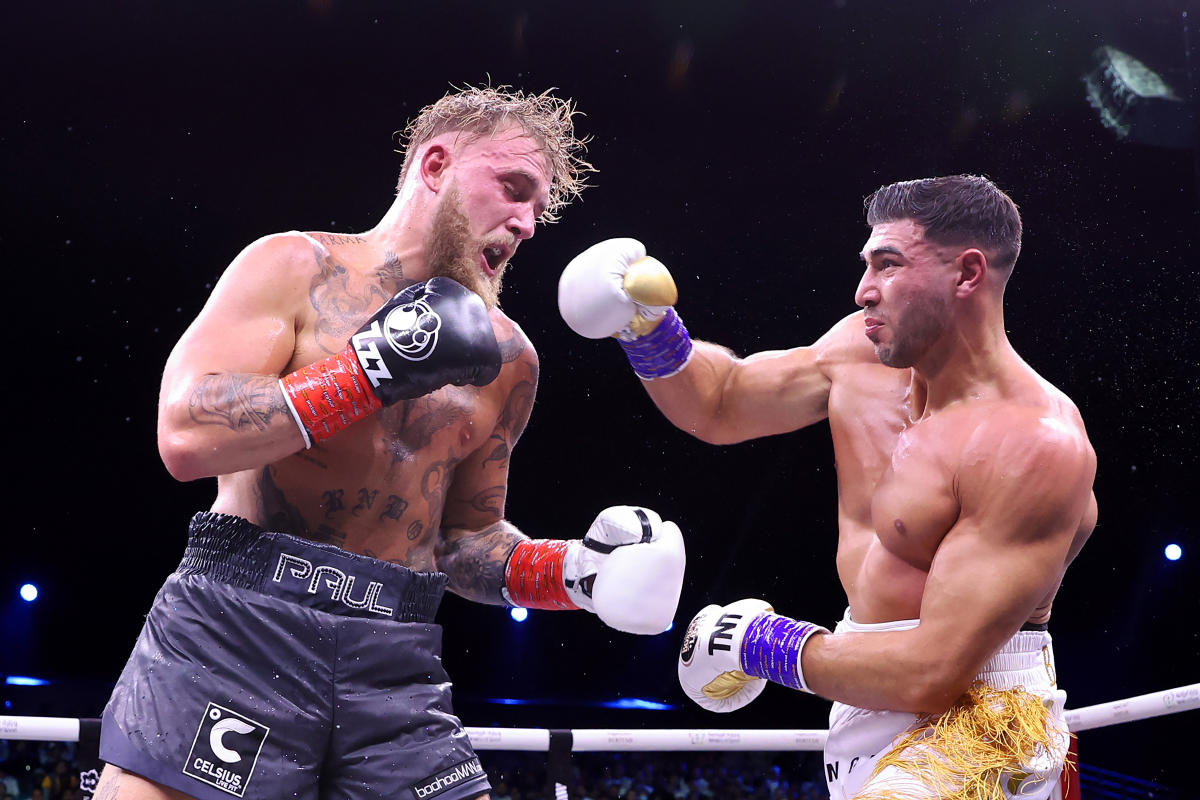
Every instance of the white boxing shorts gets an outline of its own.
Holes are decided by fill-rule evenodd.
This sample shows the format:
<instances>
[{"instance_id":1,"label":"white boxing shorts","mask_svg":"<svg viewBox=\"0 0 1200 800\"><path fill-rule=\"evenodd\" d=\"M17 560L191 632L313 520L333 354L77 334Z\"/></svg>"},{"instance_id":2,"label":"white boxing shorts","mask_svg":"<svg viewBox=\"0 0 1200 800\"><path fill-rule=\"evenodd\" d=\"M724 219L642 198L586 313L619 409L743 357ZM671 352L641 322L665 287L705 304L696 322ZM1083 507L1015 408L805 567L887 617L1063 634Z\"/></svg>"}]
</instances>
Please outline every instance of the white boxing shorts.
<instances>
[{"instance_id":1,"label":"white boxing shorts","mask_svg":"<svg viewBox=\"0 0 1200 800\"><path fill-rule=\"evenodd\" d=\"M1020 630L984 666L972 688L941 716L863 709L835 702L830 713L830 728L824 754L826 775L831 800L934 800L977 797L982 787L1000 788L1005 798L1040 800L1058 796L1059 779L1070 740L1064 716L1065 693L1057 688L1051 637L1045 630ZM866 625L852 621L848 610L833 633L906 630L918 626L919 619Z\"/></svg>"}]
</instances>

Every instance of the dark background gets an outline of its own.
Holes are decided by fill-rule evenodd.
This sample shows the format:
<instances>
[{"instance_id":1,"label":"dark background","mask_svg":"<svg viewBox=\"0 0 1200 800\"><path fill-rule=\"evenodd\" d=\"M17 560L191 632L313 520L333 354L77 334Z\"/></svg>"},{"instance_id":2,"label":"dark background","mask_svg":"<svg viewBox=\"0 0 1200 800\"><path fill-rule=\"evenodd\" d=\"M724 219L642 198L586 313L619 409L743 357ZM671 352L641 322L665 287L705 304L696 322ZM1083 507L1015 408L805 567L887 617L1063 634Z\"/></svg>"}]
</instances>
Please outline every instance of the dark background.
<instances>
[{"instance_id":1,"label":"dark background","mask_svg":"<svg viewBox=\"0 0 1200 800\"><path fill-rule=\"evenodd\" d=\"M389 205L400 164L392 134L453 84L507 84L576 98L598 174L583 200L521 249L502 302L542 355L540 399L513 462L508 517L534 537L578 537L605 505L643 502L679 522L689 542L688 574L674 632L651 638L614 633L592 616L538 613L519 626L502 610L449 598L439 616L463 722L541 727L826 727L827 702L773 686L747 710L719 717L689 706L675 683L674 653L682 627L700 605L762 595L783 613L833 624L845 606L833 572L836 488L827 427L719 449L674 430L649 403L615 344L575 338L555 310L557 275L570 256L601 238L634 234L673 269L681 290L680 312L693 334L745 353L810 343L852 308L864 238L861 198L886 181L960 172L988 174L1020 204L1026 225L1024 250L1008 293L1007 327L1018 352L1080 405L1099 458L1100 526L1064 582L1051 624L1071 708L1200 681L1198 530L1194 512L1199 396L1197 152L1117 139L1087 102L1082 79L1102 43L1132 52L1189 96L1182 1L961 3L868 1L776 2L258 2L208 2L68 2L5 8L1 242L7 270L9 511L0 549L0 671L55 678L54 686L29 691L3 687L8 713L98 716L158 586L182 553L188 516L211 502L214 482L174 483L155 452L156 395L163 361L233 255L260 234L291 229L355 232L372 227ZM1194 712L1082 734L1083 761L1184 788L1198 721ZM668 703L672 711L611 711L593 704L631 696ZM32 578L44 593L34 607L19 602L16 588ZM493 704L490 697L539 701L528 708ZM1164 560L1167 542L1183 546L1183 560Z\"/></svg>"}]
</instances>

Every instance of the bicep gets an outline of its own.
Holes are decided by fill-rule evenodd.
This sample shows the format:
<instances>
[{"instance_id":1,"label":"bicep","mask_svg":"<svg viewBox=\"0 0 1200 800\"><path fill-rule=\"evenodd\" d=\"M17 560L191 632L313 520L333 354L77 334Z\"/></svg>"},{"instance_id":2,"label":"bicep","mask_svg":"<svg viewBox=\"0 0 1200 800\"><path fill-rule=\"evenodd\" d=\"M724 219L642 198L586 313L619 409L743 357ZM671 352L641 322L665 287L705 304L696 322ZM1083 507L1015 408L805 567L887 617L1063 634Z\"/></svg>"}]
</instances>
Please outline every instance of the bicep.
<instances>
[{"instance_id":1,"label":"bicep","mask_svg":"<svg viewBox=\"0 0 1200 800\"><path fill-rule=\"evenodd\" d=\"M506 366L508 387L497 415L497 420L487 439L456 467L454 479L447 494L443 528L479 530L503 519L504 515L511 455L529 420L536 395L539 367L536 354L528 347L517 360Z\"/></svg>"},{"instance_id":2,"label":"bicep","mask_svg":"<svg viewBox=\"0 0 1200 800\"><path fill-rule=\"evenodd\" d=\"M294 353L297 316L297 287L290 269L280 269L278 248L256 243L241 254L224 273L202 310L180 339L169 357L163 377L163 395L169 398L181 391L185 393L204 376L224 373L277 376L287 367Z\"/></svg>"},{"instance_id":3,"label":"bicep","mask_svg":"<svg viewBox=\"0 0 1200 800\"><path fill-rule=\"evenodd\" d=\"M266 464L300 448L304 443L277 381L294 357L298 316L304 307L306 280L311 280L311 246L292 237L280 236L257 241L240 254L224 273L202 311L177 343L163 372L159 402L158 439L160 453L170 472L182 481Z\"/></svg>"},{"instance_id":4,"label":"bicep","mask_svg":"<svg viewBox=\"0 0 1200 800\"><path fill-rule=\"evenodd\" d=\"M511 453L529 420L536 394L539 366L536 353L528 346L514 362L505 367L509 372L509 387L489 438L457 466L453 483L448 491L439 540L435 554L438 567L450 577L450 589L461 596L477 602L503 604L504 569L509 556L518 543L527 537L504 518Z\"/></svg>"},{"instance_id":5,"label":"bicep","mask_svg":"<svg viewBox=\"0 0 1200 800\"><path fill-rule=\"evenodd\" d=\"M470 600L486 603L502 603L501 589L504 584L504 568L513 549L523 537L517 529L503 519L507 488L509 443L495 433L484 445L456 467L454 480L448 492L435 556L437 568L449 576L451 591Z\"/></svg>"},{"instance_id":6,"label":"bicep","mask_svg":"<svg viewBox=\"0 0 1200 800\"><path fill-rule=\"evenodd\" d=\"M1089 449L1069 441L1040 443L1026 447L1018 441L1001 444L987 465L964 468L960 481L961 516L937 548L922 597L921 626L928 625L964 670L975 671L1028 619L1044 598L1054 592L1070 559L1079 524L1090 508L1094 460Z\"/></svg>"}]
</instances>

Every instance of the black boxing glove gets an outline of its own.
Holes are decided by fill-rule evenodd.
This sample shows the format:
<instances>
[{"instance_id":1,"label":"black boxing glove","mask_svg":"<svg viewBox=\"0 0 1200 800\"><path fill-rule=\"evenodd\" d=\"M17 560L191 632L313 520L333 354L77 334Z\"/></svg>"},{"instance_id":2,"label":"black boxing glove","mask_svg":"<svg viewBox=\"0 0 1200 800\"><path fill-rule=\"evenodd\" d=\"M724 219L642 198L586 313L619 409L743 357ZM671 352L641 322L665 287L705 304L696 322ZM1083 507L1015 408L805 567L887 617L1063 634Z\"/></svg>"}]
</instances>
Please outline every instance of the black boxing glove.
<instances>
[{"instance_id":1,"label":"black boxing glove","mask_svg":"<svg viewBox=\"0 0 1200 800\"><path fill-rule=\"evenodd\" d=\"M486 386L499 375L502 358L486 306L479 296L450 278L437 277L405 288L375 312L342 351L280 378L280 386L307 443L322 441L357 420L398 401L422 396L449 384Z\"/></svg>"}]
</instances>

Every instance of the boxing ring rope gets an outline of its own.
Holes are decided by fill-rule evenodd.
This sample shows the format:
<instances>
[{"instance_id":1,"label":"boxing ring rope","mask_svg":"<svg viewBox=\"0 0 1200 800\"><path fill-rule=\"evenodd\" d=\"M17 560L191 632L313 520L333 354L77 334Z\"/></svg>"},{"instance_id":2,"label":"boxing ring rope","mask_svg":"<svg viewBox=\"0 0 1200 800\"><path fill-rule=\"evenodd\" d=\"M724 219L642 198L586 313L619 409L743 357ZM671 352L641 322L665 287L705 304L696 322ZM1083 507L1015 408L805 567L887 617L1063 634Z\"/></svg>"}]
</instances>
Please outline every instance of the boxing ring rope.
<instances>
[{"instance_id":1,"label":"boxing ring rope","mask_svg":"<svg viewBox=\"0 0 1200 800\"><path fill-rule=\"evenodd\" d=\"M564 731L530 728L466 727L473 747L478 750L535 751L545 752L551 749L552 739L570 734L570 752L691 751L814 751L823 749L827 734L826 730L776 729L574 729ZM1070 730L1076 732L1200 708L1200 682L1175 688L1067 711L1065 715ZM99 721L72 718L0 715L0 739L79 742L81 724Z\"/></svg>"}]
</instances>

